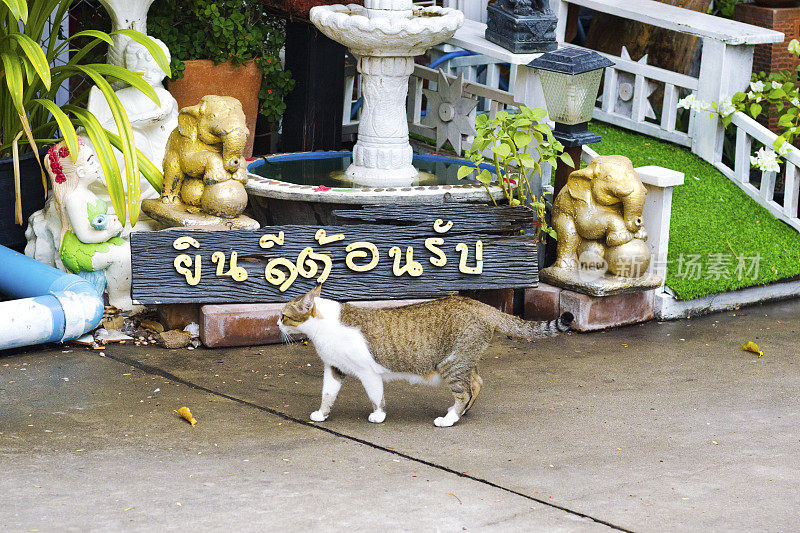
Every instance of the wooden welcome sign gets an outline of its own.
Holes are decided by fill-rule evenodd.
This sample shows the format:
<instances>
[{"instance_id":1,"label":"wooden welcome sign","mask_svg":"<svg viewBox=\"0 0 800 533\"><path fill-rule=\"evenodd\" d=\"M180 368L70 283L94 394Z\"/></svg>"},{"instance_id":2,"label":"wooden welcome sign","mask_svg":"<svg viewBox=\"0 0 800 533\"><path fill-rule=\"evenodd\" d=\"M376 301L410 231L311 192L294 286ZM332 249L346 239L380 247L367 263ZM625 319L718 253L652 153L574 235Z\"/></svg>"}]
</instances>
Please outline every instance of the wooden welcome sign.
<instances>
[{"instance_id":1,"label":"wooden welcome sign","mask_svg":"<svg viewBox=\"0 0 800 533\"><path fill-rule=\"evenodd\" d=\"M445 204L439 205L368 206L361 209L335 211L343 225L321 227L292 225L235 231L206 231L183 228L131 234L133 299L140 304L284 302L306 292L321 281L325 297L340 300L358 300L433 297L468 289L518 288L535 286L538 280L537 247L532 236L521 232L535 229L531 211L523 208Z\"/></svg>"}]
</instances>

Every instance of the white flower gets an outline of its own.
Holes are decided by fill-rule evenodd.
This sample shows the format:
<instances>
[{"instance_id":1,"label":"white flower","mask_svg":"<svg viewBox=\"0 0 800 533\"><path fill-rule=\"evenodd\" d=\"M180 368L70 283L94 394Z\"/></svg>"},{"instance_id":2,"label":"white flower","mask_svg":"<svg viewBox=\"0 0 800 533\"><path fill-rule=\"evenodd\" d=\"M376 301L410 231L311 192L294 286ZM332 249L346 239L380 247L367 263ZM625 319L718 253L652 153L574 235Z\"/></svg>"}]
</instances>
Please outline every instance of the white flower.
<instances>
[{"instance_id":1,"label":"white flower","mask_svg":"<svg viewBox=\"0 0 800 533\"><path fill-rule=\"evenodd\" d=\"M796 107L800 107L800 99L799 99L796 97L789 102L794 106Z\"/></svg>"},{"instance_id":2,"label":"white flower","mask_svg":"<svg viewBox=\"0 0 800 533\"><path fill-rule=\"evenodd\" d=\"M765 84L761 81L757 81L755 82L751 82L750 85L751 90L755 92L762 92L765 88Z\"/></svg>"},{"instance_id":3,"label":"white flower","mask_svg":"<svg viewBox=\"0 0 800 533\"><path fill-rule=\"evenodd\" d=\"M724 99L719 103L718 108L718 112L721 117L726 117L736 112L736 109L732 103L731 98L729 97Z\"/></svg>"},{"instance_id":4,"label":"white flower","mask_svg":"<svg viewBox=\"0 0 800 533\"><path fill-rule=\"evenodd\" d=\"M772 150L765 148L760 148L755 155L750 157L751 165L763 171L779 172L780 168L777 159L777 154Z\"/></svg>"},{"instance_id":5,"label":"white flower","mask_svg":"<svg viewBox=\"0 0 800 533\"><path fill-rule=\"evenodd\" d=\"M697 111L707 111L711 110L711 106L709 103L700 101L695 101L693 105L692 106L692 110Z\"/></svg>"},{"instance_id":6,"label":"white flower","mask_svg":"<svg viewBox=\"0 0 800 533\"><path fill-rule=\"evenodd\" d=\"M786 142L784 142L779 148L777 152L779 156L786 156L792 149L792 147L790 143Z\"/></svg>"},{"instance_id":7,"label":"white flower","mask_svg":"<svg viewBox=\"0 0 800 533\"><path fill-rule=\"evenodd\" d=\"M775 89L779 89L783 86L782 85L780 82L776 81L772 81L772 88Z\"/></svg>"},{"instance_id":8,"label":"white flower","mask_svg":"<svg viewBox=\"0 0 800 533\"><path fill-rule=\"evenodd\" d=\"M677 104L678 109L684 108L682 109L691 109L695 104L695 97L694 93L692 93L680 100Z\"/></svg>"}]
</instances>

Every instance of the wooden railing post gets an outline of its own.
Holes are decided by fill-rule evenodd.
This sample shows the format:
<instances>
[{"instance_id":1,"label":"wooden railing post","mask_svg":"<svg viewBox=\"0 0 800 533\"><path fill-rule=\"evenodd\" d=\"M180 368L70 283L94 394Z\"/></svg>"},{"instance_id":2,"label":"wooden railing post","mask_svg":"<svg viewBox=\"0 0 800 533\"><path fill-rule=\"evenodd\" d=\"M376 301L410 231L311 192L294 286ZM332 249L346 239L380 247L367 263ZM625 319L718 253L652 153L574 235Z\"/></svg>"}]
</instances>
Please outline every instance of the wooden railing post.
<instances>
[{"instance_id":1,"label":"wooden railing post","mask_svg":"<svg viewBox=\"0 0 800 533\"><path fill-rule=\"evenodd\" d=\"M735 92L745 90L749 82L752 69L753 45L730 45L718 40L703 38L702 45L701 68L696 96L697 100L707 103L718 102L733 95ZM716 115L712 116L706 111L695 112L692 136L692 151L710 163L715 164L720 160L722 147L723 125Z\"/></svg>"}]
</instances>

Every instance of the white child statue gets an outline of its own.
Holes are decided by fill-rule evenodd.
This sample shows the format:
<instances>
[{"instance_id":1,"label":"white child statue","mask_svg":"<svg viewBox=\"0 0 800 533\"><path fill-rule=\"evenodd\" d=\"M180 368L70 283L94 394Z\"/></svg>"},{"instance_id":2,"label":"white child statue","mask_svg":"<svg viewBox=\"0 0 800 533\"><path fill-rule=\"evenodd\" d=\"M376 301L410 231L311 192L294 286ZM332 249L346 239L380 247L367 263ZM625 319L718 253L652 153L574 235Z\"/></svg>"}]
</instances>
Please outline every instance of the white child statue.
<instances>
[{"instance_id":1,"label":"white child statue","mask_svg":"<svg viewBox=\"0 0 800 533\"><path fill-rule=\"evenodd\" d=\"M136 88L128 86L114 92L125 109L132 127L135 147L161 170L169 134L178 126L178 104L162 83L166 76L145 47L131 39L124 49L123 56L124 67L133 72L141 72L145 81L153 88L159 99L160 106L155 104L150 98ZM98 119L102 126L112 132L117 133L116 125L110 108L102 92L95 85L90 91L87 107ZM142 198L157 198L160 194L146 180L142 180L141 186ZM108 190L100 184L94 184L90 189L101 198L109 202ZM150 39L160 46L169 60L170 56L169 50L163 42L155 38ZM120 168L124 170L124 161L121 153L115 150ZM147 227L153 223L145 218L143 227L135 230L156 228Z\"/></svg>"},{"instance_id":2,"label":"white child statue","mask_svg":"<svg viewBox=\"0 0 800 533\"><path fill-rule=\"evenodd\" d=\"M61 234L58 248L61 261L67 270L77 274L81 272L104 272L110 304L123 311L140 310L141 306L133 306L130 293L131 285L131 254L129 242L119 236L124 228L116 215L110 214L107 203L87 189L91 183L101 178L102 171L96 156L91 148L81 140L77 160L73 162L66 144L62 142L52 147L45 158L45 167L52 180L53 200L61 221Z\"/></svg>"}]
</instances>

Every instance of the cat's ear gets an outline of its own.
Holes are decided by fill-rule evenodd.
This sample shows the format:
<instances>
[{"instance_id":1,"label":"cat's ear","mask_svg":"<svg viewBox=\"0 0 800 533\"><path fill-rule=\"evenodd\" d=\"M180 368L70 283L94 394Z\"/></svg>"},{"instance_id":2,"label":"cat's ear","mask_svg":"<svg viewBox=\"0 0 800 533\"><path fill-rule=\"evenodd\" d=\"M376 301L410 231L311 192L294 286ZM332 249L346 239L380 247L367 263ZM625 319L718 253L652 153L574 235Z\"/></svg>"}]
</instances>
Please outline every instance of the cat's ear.
<instances>
[{"instance_id":1,"label":"cat's ear","mask_svg":"<svg viewBox=\"0 0 800 533\"><path fill-rule=\"evenodd\" d=\"M314 306L314 299L320 296L321 292L321 284L317 284L316 287L304 295L302 304L304 311L310 311Z\"/></svg>"}]
</instances>

